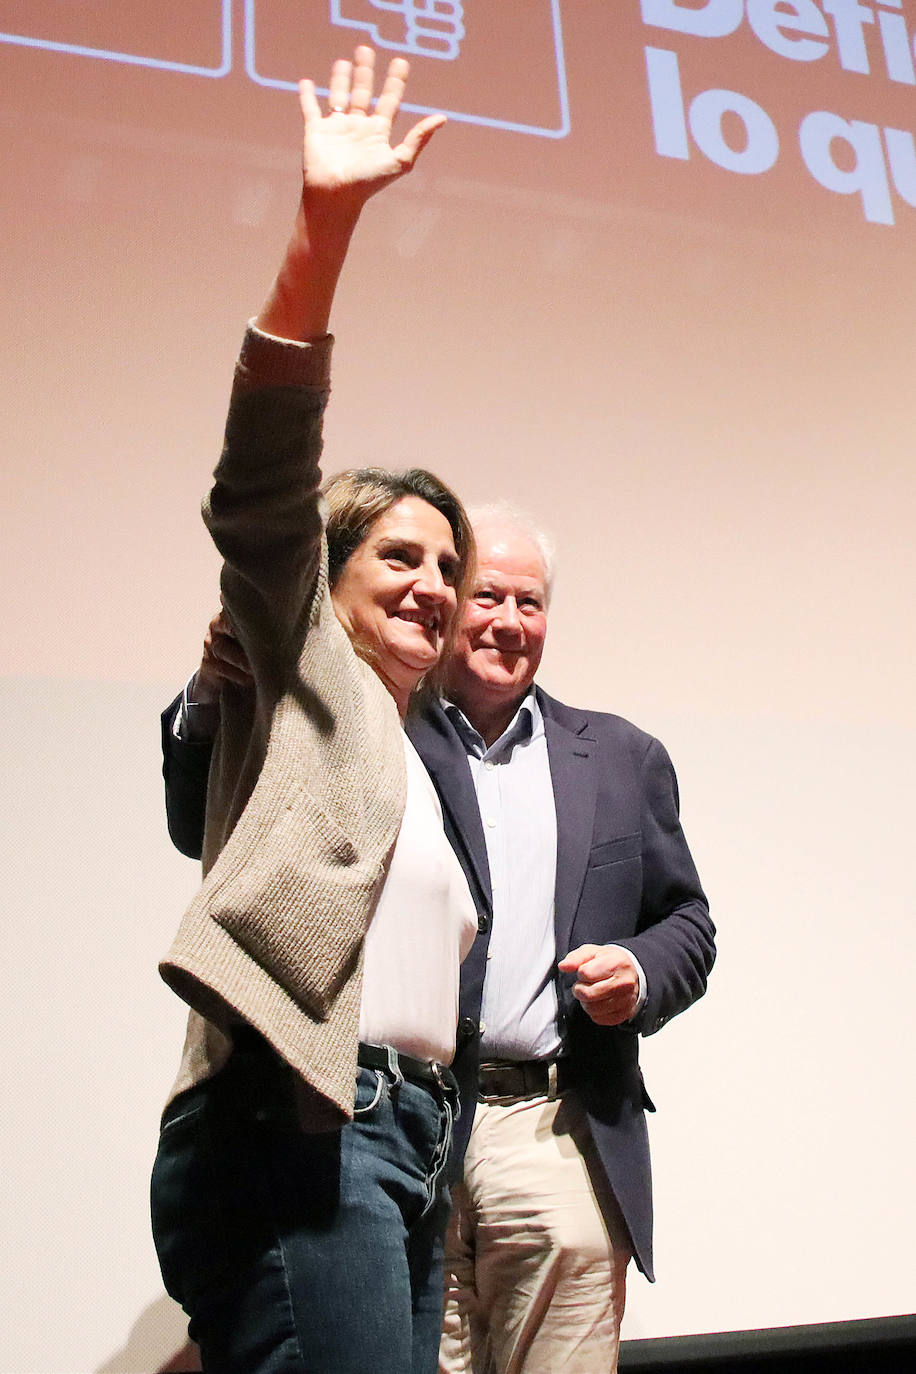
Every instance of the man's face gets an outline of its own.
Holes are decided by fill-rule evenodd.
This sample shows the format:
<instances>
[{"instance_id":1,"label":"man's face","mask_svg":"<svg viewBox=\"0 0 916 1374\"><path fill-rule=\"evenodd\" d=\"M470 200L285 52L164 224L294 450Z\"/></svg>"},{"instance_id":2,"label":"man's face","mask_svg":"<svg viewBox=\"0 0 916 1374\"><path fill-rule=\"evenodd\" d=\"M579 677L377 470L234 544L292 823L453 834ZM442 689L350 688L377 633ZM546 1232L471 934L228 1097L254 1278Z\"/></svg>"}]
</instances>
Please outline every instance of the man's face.
<instances>
[{"instance_id":1,"label":"man's face","mask_svg":"<svg viewBox=\"0 0 916 1374\"><path fill-rule=\"evenodd\" d=\"M528 534L507 524L495 523L475 527L478 553L478 574L462 620L448 674L448 692L459 705L492 707L519 699L531 685L541 659L547 628L545 570L540 552Z\"/></svg>"}]
</instances>

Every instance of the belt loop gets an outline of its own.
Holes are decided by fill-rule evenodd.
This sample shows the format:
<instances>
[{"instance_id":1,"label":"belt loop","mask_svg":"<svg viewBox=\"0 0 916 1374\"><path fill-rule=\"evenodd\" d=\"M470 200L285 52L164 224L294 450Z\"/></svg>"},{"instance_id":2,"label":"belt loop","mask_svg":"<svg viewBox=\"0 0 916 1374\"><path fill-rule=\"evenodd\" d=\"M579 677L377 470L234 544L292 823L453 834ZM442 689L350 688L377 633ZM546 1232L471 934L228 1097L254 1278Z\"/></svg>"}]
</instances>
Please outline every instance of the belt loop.
<instances>
[{"instance_id":1,"label":"belt loop","mask_svg":"<svg viewBox=\"0 0 916 1374\"><path fill-rule=\"evenodd\" d=\"M388 1070L392 1078L392 1091L396 1091L404 1082L404 1078L398 1063L398 1055L396 1050L388 1044L385 1048L387 1052L387 1056Z\"/></svg>"},{"instance_id":2,"label":"belt loop","mask_svg":"<svg viewBox=\"0 0 916 1374\"><path fill-rule=\"evenodd\" d=\"M547 1077L548 1081L547 1100L552 1102L557 1099L558 1091L558 1069L556 1060L550 1060L547 1066Z\"/></svg>"},{"instance_id":3,"label":"belt loop","mask_svg":"<svg viewBox=\"0 0 916 1374\"><path fill-rule=\"evenodd\" d=\"M456 1122L461 1114L460 1096L454 1078L450 1084L445 1078L442 1065L437 1061L431 1061L431 1068L441 1096L448 1103L452 1116L452 1123Z\"/></svg>"}]
</instances>

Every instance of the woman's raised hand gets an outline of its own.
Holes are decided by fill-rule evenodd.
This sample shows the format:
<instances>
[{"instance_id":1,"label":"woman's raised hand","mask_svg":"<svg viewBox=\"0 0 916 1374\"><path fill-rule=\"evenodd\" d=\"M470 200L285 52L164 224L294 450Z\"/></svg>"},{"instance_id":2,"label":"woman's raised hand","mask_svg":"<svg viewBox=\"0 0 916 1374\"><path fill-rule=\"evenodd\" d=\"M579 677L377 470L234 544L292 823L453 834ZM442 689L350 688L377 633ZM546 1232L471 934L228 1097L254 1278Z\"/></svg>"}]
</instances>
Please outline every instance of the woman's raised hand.
<instances>
[{"instance_id":1,"label":"woman's raised hand","mask_svg":"<svg viewBox=\"0 0 916 1374\"><path fill-rule=\"evenodd\" d=\"M300 82L300 100L304 121L303 184L296 223L281 267L256 322L262 330L283 339L302 341L318 338L326 333L334 294L352 233L364 204L371 196L409 171L435 131L445 122L445 115L430 115L415 124L398 145L391 147L391 129L403 96L409 64L402 58L392 60L374 111L371 107L375 55L369 47L358 47L353 62L336 61L331 73L327 114L322 113L312 81Z\"/></svg>"},{"instance_id":2,"label":"woman's raised hand","mask_svg":"<svg viewBox=\"0 0 916 1374\"><path fill-rule=\"evenodd\" d=\"M374 110L371 106L374 75L374 51L362 45L355 50L353 62L341 60L334 63L329 84L328 113L323 115L312 81L303 80L299 88L304 124L303 180L305 197L331 194L360 204L384 186L409 171L435 131L446 121L443 114L429 115L415 124L397 146L391 146L392 126L404 93L409 64L400 57L392 60Z\"/></svg>"}]
</instances>

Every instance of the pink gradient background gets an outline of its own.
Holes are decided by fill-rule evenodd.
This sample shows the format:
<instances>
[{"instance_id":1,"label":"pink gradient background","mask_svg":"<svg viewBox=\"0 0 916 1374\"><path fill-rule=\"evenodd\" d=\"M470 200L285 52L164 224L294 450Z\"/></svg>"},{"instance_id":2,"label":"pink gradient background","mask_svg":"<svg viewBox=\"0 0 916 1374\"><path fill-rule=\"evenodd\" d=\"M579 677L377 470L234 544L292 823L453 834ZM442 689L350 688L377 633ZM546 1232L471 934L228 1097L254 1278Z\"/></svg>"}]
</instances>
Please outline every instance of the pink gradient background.
<instances>
[{"instance_id":1,"label":"pink gradient background","mask_svg":"<svg viewBox=\"0 0 916 1374\"><path fill-rule=\"evenodd\" d=\"M914 472L912 448L916 211L897 198L894 227L865 223L858 197L829 194L811 178L791 144L800 117L819 108L901 129L916 128L915 88L776 57L745 31L713 45L644 26L638 4L572 0L561 7L572 127L567 139L531 137L452 121L411 178L366 210L335 310L336 359L326 441L327 470L362 461L431 466L473 502L497 493L521 502L556 533L561 558L543 684L577 704L621 712L665 739L679 770L686 825L722 931L721 960L706 1002L644 1050L649 1087L662 1109L652 1123L661 1283L631 1282L625 1338L886 1315L912 1306L911 1070ZM296 205L298 115L294 96L256 86L243 72L238 4L233 71L213 80L0 44L5 330L2 614L7 737L8 1025L6 1158L13 1161L5 1268L14 1312L0 1366L29 1371L150 1368L180 1342L180 1322L162 1297L144 1209L157 1118L180 1048L182 1013L154 973L196 876L163 836L156 713L195 667L219 572L197 512L219 446L234 350L269 281ZM757 178L655 156L642 50L647 44L678 51L685 91L724 86L759 100L785 135L778 166ZM489 24L486 43L448 74L449 98L466 79L468 106L556 114L544 22L518 23L525 0L483 9L465 4L466 25ZM131 0L108 31L109 6L0 5L0 26L71 23L193 63L219 62L213 4L158 10L154 25ZM261 55L318 77L359 35L329 29L326 4L276 5ZM442 63L420 60L411 94L433 104ZM55 1314L30 1300L39 1280L60 1295ZM301 16L283 51L283 14Z\"/></svg>"}]
</instances>

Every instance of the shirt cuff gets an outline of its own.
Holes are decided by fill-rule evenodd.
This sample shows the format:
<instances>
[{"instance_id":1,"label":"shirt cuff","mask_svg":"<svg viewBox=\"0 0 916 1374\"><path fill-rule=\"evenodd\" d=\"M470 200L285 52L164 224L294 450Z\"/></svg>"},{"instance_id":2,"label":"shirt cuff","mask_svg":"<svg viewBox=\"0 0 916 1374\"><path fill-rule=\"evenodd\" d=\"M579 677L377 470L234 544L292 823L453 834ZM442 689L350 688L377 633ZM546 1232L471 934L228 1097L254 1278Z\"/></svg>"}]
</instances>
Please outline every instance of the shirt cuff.
<instances>
[{"instance_id":1,"label":"shirt cuff","mask_svg":"<svg viewBox=\"0 0 916 1374\"><path fill-rule=\"evenodd\" d=\"M194 743L210 741L215 737L219 724L220 712L218 704L203 704L193 701L193 693L196 682L196 672L189 680L182 693L180 706L175 714L172 725L173 737L184 743Z\"/></svg>"},{"instance_id":2,"label":"shirt cuff","mask_svg":"<svg viewBox=\"0 0 916 1374\"><path fill-rule=\"evenodd\" d=\"M638 1018L646 1003L648 993L646 976L641 964L632 951L622 946L612 944L607 947L619 951L627 956L633 965L637 974L639 988L637 1006L629 1020L626 1024L630 1024Z\"/></svg>"}]
</instances>

